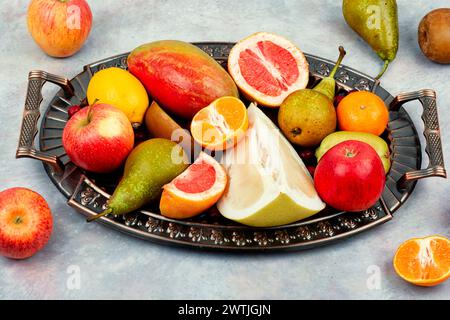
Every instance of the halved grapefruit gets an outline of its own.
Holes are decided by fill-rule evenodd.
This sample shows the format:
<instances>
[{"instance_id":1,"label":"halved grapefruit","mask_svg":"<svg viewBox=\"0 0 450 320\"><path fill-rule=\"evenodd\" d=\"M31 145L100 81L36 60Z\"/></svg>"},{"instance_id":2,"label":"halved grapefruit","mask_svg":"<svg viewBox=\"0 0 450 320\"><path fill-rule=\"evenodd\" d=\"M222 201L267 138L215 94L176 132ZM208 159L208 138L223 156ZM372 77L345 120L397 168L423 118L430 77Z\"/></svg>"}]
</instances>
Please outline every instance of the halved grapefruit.
<instances>
[{"instance_id":1,"label":"halved grapefruit","mask_svg":"<svg viewBox=\"0 0 450 320\"><path fill-rule=\"evenodd\" d=\"M289 94L297 90L306 88L309 78L309 65L304 55L301 50L288 40L275 34L264 32L259 32L248 37L242 40L235 45L230 52L228 62L228 66L229 72L240 89L248 98L264 106L274 107L278 107Z\"/></svg>"},{"instance_id":2,"label":"halved grapefruit","mask_svg":"<svg viewBox=\"0 0 450 320\"><path fill-rule=\"evenodd\" d=\"M213 158L202 151L197 160L182 173L171 182L163 187L163 191L160 203L160 208L161 214L167 217L178 219L190 218L206 210L215 204L223 194L227 183L227 176L225 171L221 165Z\"/></svg>"}]
</instances>

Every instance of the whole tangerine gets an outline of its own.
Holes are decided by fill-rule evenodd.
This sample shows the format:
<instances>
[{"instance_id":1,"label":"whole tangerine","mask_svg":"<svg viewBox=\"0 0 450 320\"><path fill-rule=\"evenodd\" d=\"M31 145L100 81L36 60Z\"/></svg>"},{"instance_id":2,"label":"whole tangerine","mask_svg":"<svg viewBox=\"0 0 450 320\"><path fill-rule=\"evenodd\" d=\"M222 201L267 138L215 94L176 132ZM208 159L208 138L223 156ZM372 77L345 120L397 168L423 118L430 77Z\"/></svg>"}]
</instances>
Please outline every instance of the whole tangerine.
<instances>
[{"instance_id":1,"label":"whole tangerine","mask_svg":"<svg viewBox=\"0 0 450 320\"><path fill-rule=\"evenodd\" d=\"M365 132L374 134L378 136L382 134L386 128L389 118L389 112L383 100L375 94L367 91L359 91L351 93L341 100L337 108L337 117L339 129L344 131Z\"/></svg>"}]
</instances>

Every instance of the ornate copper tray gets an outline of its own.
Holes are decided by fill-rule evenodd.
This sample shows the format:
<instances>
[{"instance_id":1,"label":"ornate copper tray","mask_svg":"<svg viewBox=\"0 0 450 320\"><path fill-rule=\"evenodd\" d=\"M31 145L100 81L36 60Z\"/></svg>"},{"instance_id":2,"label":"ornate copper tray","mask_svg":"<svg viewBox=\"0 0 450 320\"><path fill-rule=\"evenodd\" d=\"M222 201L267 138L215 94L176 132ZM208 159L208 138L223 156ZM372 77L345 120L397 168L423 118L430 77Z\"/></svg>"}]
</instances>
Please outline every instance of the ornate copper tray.
<instances>
[{"instance_id":1,"label":"ornate copper tray","mask_svg":"<svg viewBox=\"0 0 450 320\"><path fill-rule=\"evenodd\" d=\"M101 218L99 222L133 236L162 243L207 249L242 251L301 249L322 245L362 232L392 219L392 215L410 196L418 179L437 176L446 178L440 137L435 94L431 89L401 94L395 97L381 87L379 81L343 65L337 73L338 90L365 90L374 92L383 99L390 110L390 119L385 137L390 146L392 167L387 177L385 189L379 202L368 210L356 213L339 212L328 209L308 219L284 226L268 228L254 228L241 225L225 219L214 209L193 219L181 221L163 217L152 207L120 217L108 216ZM16 157L29 157L43 161L48 176L62 194L68 198L68 204L87 217L101 211L116 182L116 177L106 177L86 173L71 163L63 148L61 140L62 132L68 117L67 110L69 106L82 103L86 96L86 89L92 75L99 70L113 66L126 69L127 53L93 63L84 67L83 71L70 80L41 71L30 71L28 89L19 144ZM427 145L426 150L430 159L428 168L421 169L421 146L414 124L402 105L413 100L421 101L423 110L424 133ZM310 67L310 87L332 70L334 62L306 54ZM34 139L38 131L39 109L42 101L41 88L48 81L61 87L47 107L40 125L39 138L39 148L35 147ZM196 43L196 45L209 54L226 68L227 56L234 43Z\"/></svg>"}]
</instances>

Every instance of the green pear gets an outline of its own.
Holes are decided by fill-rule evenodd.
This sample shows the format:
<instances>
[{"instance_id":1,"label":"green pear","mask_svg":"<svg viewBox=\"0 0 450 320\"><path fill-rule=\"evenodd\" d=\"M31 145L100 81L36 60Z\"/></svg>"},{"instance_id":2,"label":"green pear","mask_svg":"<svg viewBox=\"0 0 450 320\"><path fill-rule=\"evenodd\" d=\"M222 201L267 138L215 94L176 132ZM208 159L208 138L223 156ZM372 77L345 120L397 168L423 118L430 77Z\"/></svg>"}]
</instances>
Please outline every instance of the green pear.
<instances>
[{"instance_id":1,"label":"green pear","mask_svg":"<svg viewBox=\"0 0 450 320\"><path fill-rule=\"evenodd\" d=\"M108 208L98 215L93 216L88 219L89 222L107 214L122 215L136 210L158 199L162 192L162 187L171 181L185 170L188 166L188 159L182 148L174 142L166 139L157 138L146 141L140 144L131 152L126 161L123 176L108 202Z\"/></svg>"},{"instance_id":2,"label":"green pear","mask_svg":"<svg viewBox=\"0 0 450 320\"><path fill-rule=\"evenodd\" d=\"M389 63L395 59L398 50L399 42L399 34L398 21L397 4L395 0L343 0L343 15L348 25L366 41L384 62L384 66L382 70L376 78L379 79L387 69Z\"/></svg>"},{"instance_id":3,"label":"green pear","mask_svg":"<svg viewBox=\"0 0 450 320\"><path fill-rule=\"evenodd\" d=\"M317 146L326 136L336 130L336 112L333 103L333 99L335 95L335 89L336 83L334 77L346 53L342 45L339 48L340 55L333 69L328 77L324 77L313 89L304 89L293 92L284 100L280 107L278 115L278 123L280 128L288 140L293 143L305 147Z\"/></svg>"},{"instance_id":4,"label":"green pear","mask_svg":"<svg viewBox=\"0 0 450 320\"><path fill-rule=\"evenodd\" d=\"M364 142L370 145L377 153L380 157L386 174L389 172L391 164L389 148L385 140L375 135L370 133L358 132L342 131L338 131L331 134L326 137L321 143L315 154L318 162L321 158L329 149L330 149L340 143L346 141L350 140L354 140Z\"/></svg>"},{"instance_id":5,"label":"green pear","mask_svg":"<svg viewBox=\"0 0 450 320\"><path fill-rule=\"evenodd\" d=\"M335 92L336 82L334 78L336 73L340 66L346 54L346 53L345 49L341 46L339 46L339 51L340 53L337 61L334 67L328 76L323 78L313 89L314 91L322 93L324 95L332 101L334 101L333 100L335 96Z\"/></svg>"}]
</instances>

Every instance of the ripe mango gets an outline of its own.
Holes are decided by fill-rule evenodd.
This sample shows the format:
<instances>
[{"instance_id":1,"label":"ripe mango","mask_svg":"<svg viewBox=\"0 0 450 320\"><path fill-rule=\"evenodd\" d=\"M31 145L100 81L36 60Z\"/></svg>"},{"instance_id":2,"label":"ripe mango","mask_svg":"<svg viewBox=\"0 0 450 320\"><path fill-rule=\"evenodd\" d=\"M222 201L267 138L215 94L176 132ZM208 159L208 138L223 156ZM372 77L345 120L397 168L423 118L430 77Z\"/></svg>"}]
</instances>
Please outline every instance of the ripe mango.
<instances>
[{"instance_id":1,"label":"ripe mango","mask_svg":"<svg viewBox=\"0 0 450 320\"><path fill-rule=\"evenodd\" d=\"M128 70L142 82L150 95L165 109L181 117L190 119L200 110L216 99L223 96L233 96L238 97L238 90L230 75L209 55L197 47L189 43L172 40L166 40L145 44L133 50L128 57Z\"/></svg>"}]
</instances>

